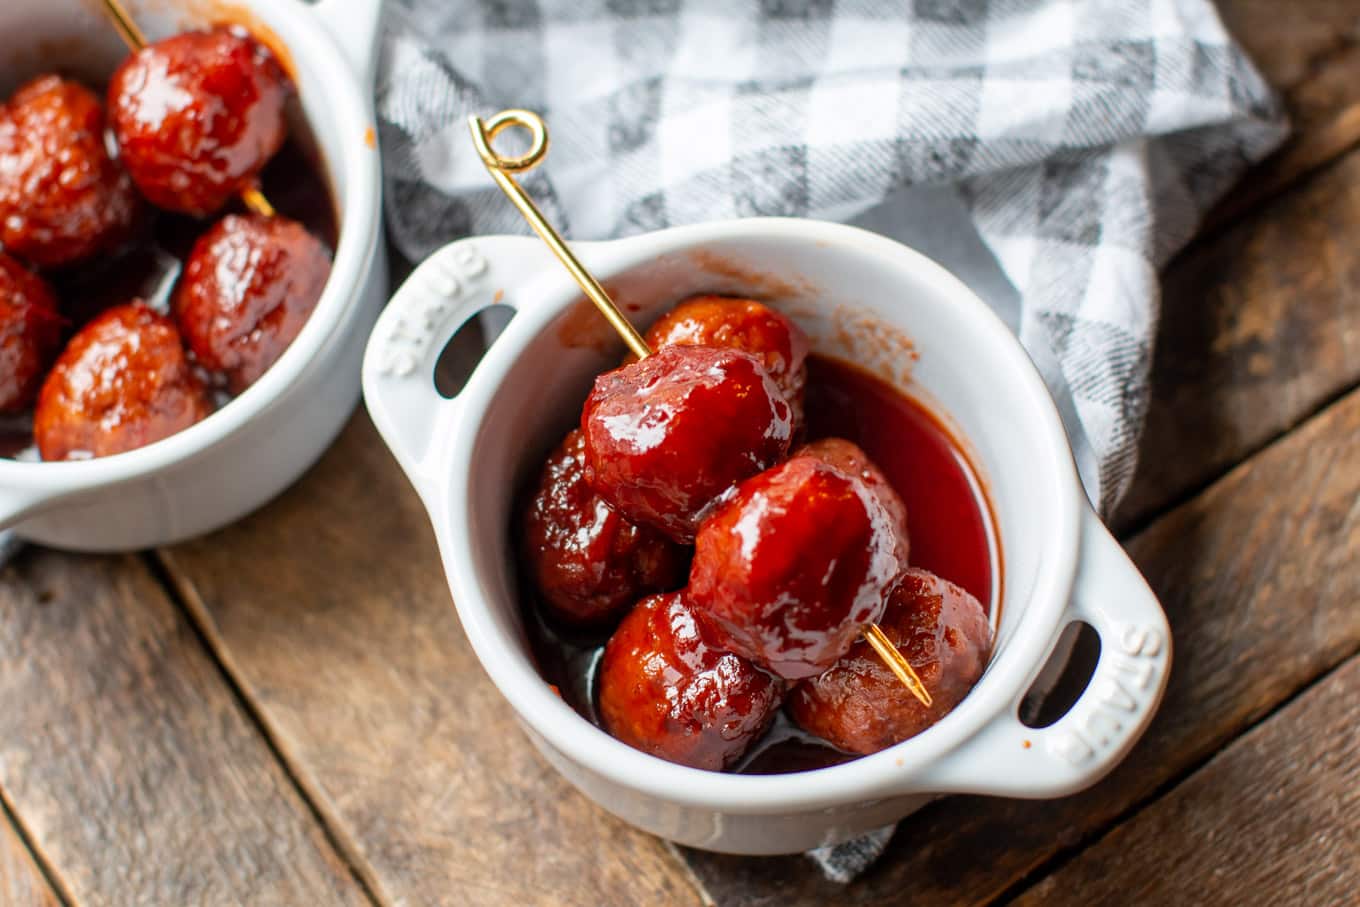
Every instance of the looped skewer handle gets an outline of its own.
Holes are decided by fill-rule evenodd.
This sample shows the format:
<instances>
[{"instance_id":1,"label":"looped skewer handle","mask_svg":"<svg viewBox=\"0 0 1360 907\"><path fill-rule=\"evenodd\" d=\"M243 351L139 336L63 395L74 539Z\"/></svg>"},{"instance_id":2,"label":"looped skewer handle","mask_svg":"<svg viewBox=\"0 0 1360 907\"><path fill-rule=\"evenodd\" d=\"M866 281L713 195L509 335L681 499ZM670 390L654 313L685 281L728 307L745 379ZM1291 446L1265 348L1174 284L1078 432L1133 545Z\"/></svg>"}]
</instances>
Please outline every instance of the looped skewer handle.
<instances>
[{"instance_id":1,"label":"looped skewer handle","mask_svg":"<svg viewBox=\"0 0 1360 907\"><path fill-rule=\"evenodd\" d=\"M546 125L538 115L522 109L508 109L484 121L475 115L468 118L475 148L497 185L515 205L533 229L566 268L582 290L640 360L652 353L644 339L620 311L604 289L577 259L525 192L509 174L529 171L539 164L546 155L549 141ZM914 669L877 624L870 623L863 631L863 637L912 695L928 708L932 706L933 699ZM511 126L526 129L530 134L530 148L519 156L505 157L497 153L490 143L500 134Z\"/></svg>"},{"instance_id":2,"label":"looped skewer handle","mask_svg":"<svg viewBox=\"0 0 1360 907\"><path fill-rule=\"evenodd\" d=\"M131 51L135 52L145 47L148 43L144 34L135 21L123 6L120 0L103 0L104 10L121 38ZM267 217L275 217L276 211L256 183L240 191L240 197L243 203L252 213Z\"/></svg>"},{"instance_id":3,"label":"looped skewer handle","mask_svg":"<svg viewBox=\"0 0 1360 907\"><path fill-rule=\"evenodd\" d=\"M501 112L485 123L477 116L469 117L469 125L477 152L496 183L515 205L533 229L570 273L586 295L639 359L645 358L652 353L644 339L620 311L604 289L574 255L524 191L509 174L519 172L526 172L541 162L547 151L549 140L546 126L540 117L529 111L513 109ZM491 146L491 141L499 134L513 125L529 130L532 142L528 151L515 157L502 157Z\"/></svg>"}]
</instances>

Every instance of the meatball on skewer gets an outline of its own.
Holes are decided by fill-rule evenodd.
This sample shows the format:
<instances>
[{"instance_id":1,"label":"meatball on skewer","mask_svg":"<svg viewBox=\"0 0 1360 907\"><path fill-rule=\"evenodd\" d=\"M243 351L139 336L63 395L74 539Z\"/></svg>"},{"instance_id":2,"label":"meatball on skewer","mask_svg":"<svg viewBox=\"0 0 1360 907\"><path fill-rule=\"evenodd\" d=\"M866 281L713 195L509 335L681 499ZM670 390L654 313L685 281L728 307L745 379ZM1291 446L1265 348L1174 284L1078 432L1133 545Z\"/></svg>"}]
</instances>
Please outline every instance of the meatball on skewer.
<instances>
[{"instance_id":1,"label":"meatball on skewer","mask_svg":"<svg viewBox=\"0 0 1360 907\"><path fill-rule=\"evenodd\" d=\"M756 356L794 409L795 428L802 425L804 392L807 378L808 339L800 327L785 315L757 301L740 298L707 295L694 297L679 304L661 316L645 333L644 339L654 349L670 346L703 346L743 350Z\"/></svg>"},{"instance_id":2,"label":"meatball on skewer","mask_svg":"<svg viewBox=\"0 0 1360 907\"><path fill-rule=\"evenodd\" d=\"M123 161L140 192L157 207L204 218L220 210L234 195L254 188L259 173L286 139L285 104L294 91L291 82L272 52L239 27L219 27L209 31L186 32L147 45L131 55L114 74L108 93L111 122Z\"/></svg>"},{"instance_id":3,"label":"meatball on skewer","mask_svg":"<svg viewBox=\"0 0 1360 907\"><path fill-rule=\"evenodd\" d=\"M701 525L687 594L720 645L789 680L821 674L843 656L865 628L882 615L890 588L907 566L890 514L860 480L812 456L797 456L739 485Z\"/></svg>"},{"instance_id":4,"label":"meatball on skewer","mask_svg":"<svg viewBox=\"0 0 1360 907\"><path fill-rule=\"evenodd\" d=\"M655 527L681 543L693 540L703 513L721 493L781 460L791 445L793 430L791 406L755 356L738 350L707 347L672 346L659 349L649 357L598 376L581 415L587 480L605 500L632 522Z\"/></svg>"},{"instance_id":5,"label":"meatball on skewer","mask_svg":"<svg viewBox=\"0 0 1360 907\"><path fill-rule=\"evenodd\" d=\"M865 641L857 642L829 671L798 683L789 699L789 713L802 728L851 753L870 754L916 735L951 711L975 685L987 662L992 640L986 612L978 600L959 587L923 570L909 569L892 594L880 623L882 630L912 665L932 697L929 708L908 693Z\"/></svg>"}]
</instances>

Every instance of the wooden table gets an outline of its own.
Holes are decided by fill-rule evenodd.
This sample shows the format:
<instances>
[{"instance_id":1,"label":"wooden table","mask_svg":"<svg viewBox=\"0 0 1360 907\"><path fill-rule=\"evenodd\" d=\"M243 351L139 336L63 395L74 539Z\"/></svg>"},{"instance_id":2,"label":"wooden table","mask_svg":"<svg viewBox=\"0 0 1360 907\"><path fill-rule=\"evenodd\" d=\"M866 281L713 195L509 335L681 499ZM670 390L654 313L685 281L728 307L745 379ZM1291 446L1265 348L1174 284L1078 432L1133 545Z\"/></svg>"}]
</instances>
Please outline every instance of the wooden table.
<instances>
[{"instance_id":1,"label":"wooden table","mask_svg":"<svg viewBox=\"0 0 1360 907\"><path fill-rule=\"evenodd\" d=\"M1355 0L1231 0L1224 15L1289 102L1299 133L1283 154L1251 175L1165 275L1165 313L1140 476L1115 526L1166 605L1178 652L1166 701L1148 735L1113 775L1086 793L1058 801L1026 802L959 797L937 802L902 824L882 861L849 888L824 882L805 858L746 859L680 850L622 825L575 793L533 752L471 653L450 606L425 515L362 411L323 461L293 490L238 526L196 542L139 555L86 558L30 548L0 575L0 904L874 904L1016 901L1039 903L1344 903L1360 889L1360 354L1360 13Z\"/></svg>"}]
</instances>

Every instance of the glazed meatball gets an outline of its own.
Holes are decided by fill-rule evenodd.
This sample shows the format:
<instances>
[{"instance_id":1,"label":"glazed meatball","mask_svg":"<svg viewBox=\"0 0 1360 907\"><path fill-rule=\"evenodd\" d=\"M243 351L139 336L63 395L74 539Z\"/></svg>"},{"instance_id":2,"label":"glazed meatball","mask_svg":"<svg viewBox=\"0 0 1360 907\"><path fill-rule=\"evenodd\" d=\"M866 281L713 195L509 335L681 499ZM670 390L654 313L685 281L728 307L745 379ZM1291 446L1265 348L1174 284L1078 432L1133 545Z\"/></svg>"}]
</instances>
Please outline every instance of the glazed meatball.
<instances>
[{"instance_id":1,"label":"glazed meatball","mask_svg":"<svg viewBox=\"0 0 1360 907\"><path fill-rule=\"evenodd\" d=\"M879 626L911 664L929 692L934 703L928 708L907 691L866 642L857 642L845 657L826 673L799 683L790 697L789 713L800 726L847 752L871 754L920 733L955 707L978 681L989 656L991 636L987 614L978 600L957 586L921 569L910 569L894 591Z\"/></svg>"},{"instance_id":2,"label":"glazed meatball","mask_svg":"<svg viewBox=\"0 0 1360 907\"><path fill-rule=\"evenodd\" d=\"M110 157L104 139L105 117L99 97L79 84L53 76L43 76L20 88L0 111L0 241L10 253L41 267L63 266L118 247L130 236L141 203L126 172Z\"/></svg>"},{"instance_id":3,"label":"glazed meatball","mask_svg":"<svg viewBox=\"0 0 1360 907\"><path fill-rule=\"evenodd\" d=\"M808 340L802 329L784 315L754 300L719 296L697 296L681 303L654 322L644 336L651 349L674 345L704 346L739 349L756 356L795 409L795 422L800 422L807 375Z\"/></svg>"},{"instance_id":4,"label":"glazed meatball","mask_svg":"<svg viewBox=\"0 0 1360 907\"><path fill-rule=\"evenodd\" d=\"M783 458L792 443L792 414L790 405L758 360L748 353L729 349L676 346L660 348L651 356L599 376L581 414L587 479L605 500L632 522L655 527L682 543L693 540L701 514L718 495Z\"/></svg>"},{"instance_id":5,"label":"glazed meatball","mask_svg":"<svg viewBox=\"0 0 1360 907\"><path fill-rule=\"evenodd\" d=\"M59 313L56 299L46 282L0 251L0 413L15 413L28 409L36 396L46 370L60 348L63 321Z\"/></svg>"},{"instance_id":6,"label":"glazed meatball","mask_svg":"<svg viewBox=\"0 0 1360 907\"><path fill-rule=\"evenodd\" d=\"M793 455L812 456L860 480L878 499L890 518L899 542L897 555L903 564L908 563L909 545L907 510L905 503L886 477L858 445L845 439L832 437L818 440L802 446Z\"/></svg>"},{"instance_id":7,"label":"glazed meatball","mask_svg":"<svg viewBox=\"0 0 1360 907\"><path fill-rule=\"evenodd\" d=\"M49 461L99 457L132 450L170 436L207 416L212 409L205 390L191 369L173 321L138 301L110 308L83 327L68 343L42 386L34 416L34 435L41 457Z\"/></svg>"},{"instance_id":8,"label":"glazed meatball","mask_svg":"<svg viewBox=\"0 0 1360 907\"><path fill-rule=\"evenodd\" d=\"M642 751L682 765L714 771L730 768L768 728L781 704L785 685L748 661L714 646L680 592L644 598L626 617L607 644L599 670L599 710L605 729L618 739Z\"/></svg>"},{"instance_id":9,"label":"glazed meatball","mask_svg":"<svg viewBox=\"0 0 1360 907\"><path fill-rule=\"evenodd\" d=\"M198 362L208 369L225 375L231 393L239 393L252 384L280 357L301 330L320 297L330 273L331 259L326 247L300 224L283 217L242 216L229 215L212 227L195 243L174 296L173 309L184 337Z\"/></svg>"},{"instance_id":10,"label":"glazed meatball","mask_svg":"<svg viewBox=\"0 0 1360 907\"><path fill-rule=\"evenodd\" d=\"M579 430L573 430L547 460L524 516L524 549L533 577L547 609L561 621L574 624L602 624L613 620L643 596L676 588L683 584L687 558L686 551L655 530L630 524L605 502L584 479L584 438Z\"/></svg>"},{"instance_id":11,"label":"glazed meatball","mask_svg":"<svg viewBox=\"0 0 1360 907\"><path fill-rule=\"evenodd\" d=\"M849 650L864 626L881 616L889 591L907 565L898 557L898 542L891 519L876 496L859 480L811 456L800 456L744 482L705 520L698 534L687 594L704 621L710 625L717 644L786 679L796 680L826 671Z\"/></svg>"},{"instance_id":12,"label":"glazed meatball","mask_svg":"<svg viewBox=\"0 0 1360 907\"><path fill-rule=\"evenodd\" d=\"M271 52L240 29L220 27L211 31L187 32L151 44L131 55L116 71L109 87L110 117L124 163L141 193L160 208L201 217L217 212L237 193L253 185L259 172L282 145L286 136L285 105L292 92L291 82Z\"/></svg>"}]
</instances>

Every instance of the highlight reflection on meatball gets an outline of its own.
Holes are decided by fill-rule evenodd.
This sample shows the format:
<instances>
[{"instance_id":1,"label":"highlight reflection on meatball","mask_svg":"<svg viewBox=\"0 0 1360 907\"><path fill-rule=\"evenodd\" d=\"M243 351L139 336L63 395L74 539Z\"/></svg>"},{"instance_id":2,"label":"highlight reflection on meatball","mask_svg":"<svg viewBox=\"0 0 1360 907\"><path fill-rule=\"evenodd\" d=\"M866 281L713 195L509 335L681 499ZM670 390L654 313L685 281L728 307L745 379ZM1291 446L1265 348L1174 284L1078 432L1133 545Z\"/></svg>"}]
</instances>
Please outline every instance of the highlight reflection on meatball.
<instances>
[{"instance_id":1,"label":"highlight reflection on meatball","mask_svg":"<svg viewBox=\"0 0 1360 907\"><path fill-rule=\"evenodd\" d=\"M785 315L759 302L748 299L710 295L694 297L677 305L654 322L645 334L645 340L652 349L674 345L705 346L736 349L750 353L758 358L795 410L795 422L800 424L807 373L808 340L801 328Z\"/></svg>"},{"instance_id":2,"label":"highlight reflection on meatball","mask_svg":"<svg viewBox=\"0 0 1360 907\"><path fill-rule=\"evenodd\" d=\"M744 482L705 520L700 529L687 593L703 620L712 627L716 643L791 681L822 673L845 654L867 624L880 618L890 589L905 568L892 520L878 499L861 481L812 456L799 456Z\"/></svg>"},{"instance_id":3,"label":"highlight reflection on meatball","mask_svg":"<svg viewBox=\"0 0 1360 907\"><path fill-rule=\"evenodd\" d=\"M645 598L629 613L607 644L599 670L599 707L605 730L623 742L665 760L716 772L731 767L768 728L781 703L785 685L746 660L717 648L679 592Z\"/></svg>"},{"instance_id":4,"label":"highlight reflection on meatball","mask_svg":"<svg viewBox=\"0 0 1360 907\"><path fill-rule=\"evenodd\" d=\"M107 310L83 327L66 346L42 386L34 416L34 436L42 459L52 461L106 456L135 449L174 434L207 416L212 409L202 384L191 369L174 323L138 300Z\"/></svg>"},{"instance_id":5,"label":"highlight reflection on meatball","mask_svg":"<svg viewBox=\"0 0 1360 907\"><path fill-rule=\"evenodd\" d=\"M552 615L565 622L579 624L602 624L614 619L645 595L674 589L683 583L687 552L654 529L632 525L600 497L584 478L584 442L580 430L573 430L547 459L524 516L524 551L538 589Z\"/></svg>"},{"instance_id":6,"label":"highlight reflection on meatball","mask_svg":"<svg viewBox=\"0 0 1360 907\"><path fill-rule=\"evenodd\" d=\"M185 32L148 45L127 58L113 76L108 93L111 121L124 163L141 193L159 208L202 217L220 210L233 196L252 185L260 171L286 139L285 105L293 86L271 51L238 28L220 27L210 31Z\"/></svg>"},{"instance_id":7,"label":"highlight reflection on meatball","mask_svg":"<svg viewBox=\"0 0 1360 907\"><path fill-rule=\"evenodd\" d=\"M330 273L331 261L326 247L299 223L280 216L270 217L229 215L217 223L195 243L175 295L173 308L184 338L200 365L225 375L231 393L239 393L256 381L283 353L301 331L320 297Z\"/></svg>"},{"instance_id":8,"label":"highlight reflection on meatball","mask_svg":"<svg viewBox=\"0 0 1360 907\"><path fill-rule=\"evenodd\" d=\"M54 294L43 280L9 256L0 251L0 413L21 412L29 407L36 396L46 370L60 348L63 323Z\"/></svg>"},{"instance_id":9,"label":"highlight reflection on meatball","mask_svg":"<svg viewBox=\"0 0 1360 907\"><path fill-rule=\"evenodd\" d=\"M991 643L990 623L982 605L963 589L921 569L910 569L894 591L879 626L910 663L933 698L929 709L907 691L866 642L860 641L831 670L797 685L789 700L790 714L801 727L846 751L869 755L918 734L952 710L976 684L987 662Z\"/></svg>"},{"instance_id":10,"label":"highlight reflection on meatball","mask_svg":"<svg viewBox=\"0 0 1360 907\"><path fill-rule=\"evenodd\" d=\"M42 267L64 266L100 253L114 250L128 238L141 205L131 181L118 163L110 158L104 139L105 113L97 95L80 85L50 74L34 80L19 89L0 110L0 241L8 252Z\"/></svg>"},{"instance_id":11,"label":"highlight reflection on meatball","mask_svg":"<svg viewBox=\"0 0 1360 907\"><path fill-rule=\"evenodd\" d=\"M678 541L692 541L702 513L723 491L777 462L788 450L792 437L792 411L787 401L756 358L738 350L677 346L658 349L652 356L598 376L581 416L587 479L605 500L632 522L656 527Z\"/></svg>"}]
</instances>

